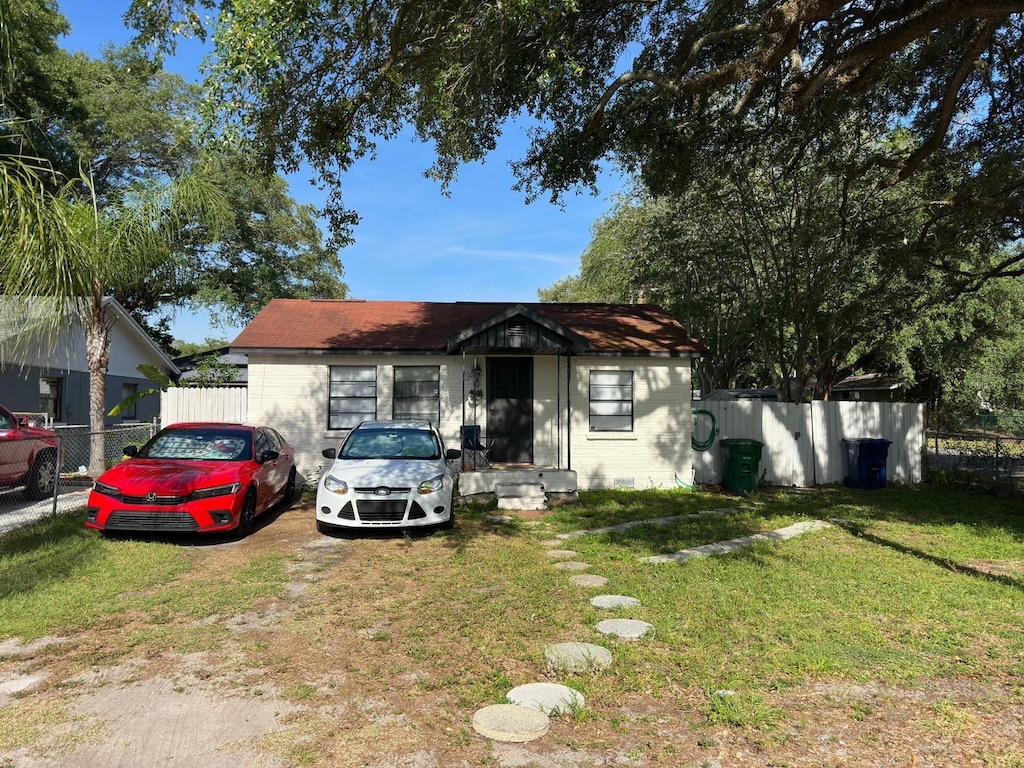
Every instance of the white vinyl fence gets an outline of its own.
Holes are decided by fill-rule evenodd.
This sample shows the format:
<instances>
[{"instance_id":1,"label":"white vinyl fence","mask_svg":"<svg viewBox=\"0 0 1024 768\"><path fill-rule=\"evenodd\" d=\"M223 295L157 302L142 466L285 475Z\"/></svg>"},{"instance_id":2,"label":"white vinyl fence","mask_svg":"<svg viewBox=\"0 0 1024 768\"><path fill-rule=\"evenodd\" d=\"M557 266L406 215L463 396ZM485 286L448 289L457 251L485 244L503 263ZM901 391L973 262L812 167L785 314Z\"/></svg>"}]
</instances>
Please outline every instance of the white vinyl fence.
<instances>
[{"instance_id":1,"label":"white vinyl fence","mask_svg":"<svg viewBox=\"0 0 1024 768\"><path fill-rule=\"evenodd\" d=\"M708 451L694 451L695 480L699 484L716 484L722 481L724 468L720 438L744 438L757 440L764 444L759 469L762 480L769 485L807 487L842 482L847 475L847 451L843 439L869 438L890 440L885 473L888 482L917 483L922 482L925 435L924 405L911 403L873 403L817 401L799 404L746 400L694 402L694 407L712 412L717 419L719 435ZM708 435L708 416L694 416L697 439Z\"/></svg>"},{"instance_id":2,"label":"white vinyl fence","mask_svg":"<svg viewBox=\"0 0 1024 768\"><path fill-rule=\"evenodd\" d=\"M207 388L185 387L172 387L161 393L161 421L163 425L191 421L209 421L243 423L247 420L247 387L213 387Z\"/></svg>"}]
</instances>

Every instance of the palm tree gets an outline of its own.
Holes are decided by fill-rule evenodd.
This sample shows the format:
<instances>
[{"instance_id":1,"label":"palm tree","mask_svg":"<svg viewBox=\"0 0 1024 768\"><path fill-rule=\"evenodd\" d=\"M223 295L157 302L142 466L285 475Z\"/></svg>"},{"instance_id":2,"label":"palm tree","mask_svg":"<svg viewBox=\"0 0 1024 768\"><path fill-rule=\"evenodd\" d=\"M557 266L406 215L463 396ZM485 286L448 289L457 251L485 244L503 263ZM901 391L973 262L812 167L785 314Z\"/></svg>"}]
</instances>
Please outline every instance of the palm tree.
<instances>
[{"instance_id":1,"label":"palm tree","mask_svg":"<svg viewBox=\"0 0 1024 768\"><path fill-rule=\"evenodd\" d=\"M103 436L107 374L113 323L104 308L104 298L151 278L172 275L187 234L199 224L214 225L225 216L223 200L218 190L196 176L185 176L170 183L132 187L117 200L101 203L87 177L67 183L55 194L47 194L30 163L21 158L0 159L0 284L7 299L45 303L44 334L54 340L70 318L80 321L84 330L90 381L90 473L95 477L104 470Z\"/></svg>"}]
</instances>

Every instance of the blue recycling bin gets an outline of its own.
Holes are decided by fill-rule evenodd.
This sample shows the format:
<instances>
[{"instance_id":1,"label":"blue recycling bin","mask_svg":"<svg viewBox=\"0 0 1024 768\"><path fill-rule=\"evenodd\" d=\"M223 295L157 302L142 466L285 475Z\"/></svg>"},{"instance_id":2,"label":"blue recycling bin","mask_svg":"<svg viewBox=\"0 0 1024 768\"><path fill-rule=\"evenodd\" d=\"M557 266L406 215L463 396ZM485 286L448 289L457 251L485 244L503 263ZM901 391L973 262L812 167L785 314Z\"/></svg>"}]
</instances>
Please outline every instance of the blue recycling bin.
<instances>
[{"instance_id":1,"label":"blue recycling bin","mask_svg":"<svg viewBox=\"0 0 1024 768\"><path fill-rule=\"evenodd\" d=\"M847 473L844 483L850 487L864 489L877 489L886 487L886 466L888 451L891 441L885 439L861 438L859 439L843 439L847 460Z\"/></svg>"}]
</instances>

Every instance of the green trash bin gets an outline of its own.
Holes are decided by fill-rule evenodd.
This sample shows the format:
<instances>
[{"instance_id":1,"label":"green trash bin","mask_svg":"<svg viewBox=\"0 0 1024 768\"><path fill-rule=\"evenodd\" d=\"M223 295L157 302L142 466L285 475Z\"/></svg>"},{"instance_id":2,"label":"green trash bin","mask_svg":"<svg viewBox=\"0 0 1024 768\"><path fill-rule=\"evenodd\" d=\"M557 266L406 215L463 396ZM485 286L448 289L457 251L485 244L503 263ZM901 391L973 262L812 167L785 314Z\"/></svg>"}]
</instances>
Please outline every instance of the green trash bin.
<instances>
[{"instance_id":1,"label":"green trash bin","mask_svg":"<svg viewBox=\"0 0 1024 768\"><path fill-rule=\"evenodd\" d=\"M743 494L756 492L758 487L759 471L759 464L764 443L751 439L734 438L720 440L724 464L724 472L723 485L731 492Z\"/></svg>"}]
</instances>

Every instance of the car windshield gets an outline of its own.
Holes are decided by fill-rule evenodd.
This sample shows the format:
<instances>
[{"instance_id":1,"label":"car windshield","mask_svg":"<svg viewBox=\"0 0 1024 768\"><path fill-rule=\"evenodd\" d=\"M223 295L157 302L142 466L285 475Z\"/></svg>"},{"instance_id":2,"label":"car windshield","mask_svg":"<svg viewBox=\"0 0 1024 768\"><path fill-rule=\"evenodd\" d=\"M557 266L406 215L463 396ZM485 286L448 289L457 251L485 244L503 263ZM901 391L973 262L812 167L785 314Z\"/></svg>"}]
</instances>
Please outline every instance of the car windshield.
<instances>
[{"instance_id":1,"label":"car windshield","mask_svg":"<svg viewBox=\"0 0 1024 768\"><path fill-rule=\"evenodd\" d=\"M138 457L154 459L207 460L216 461L237 461L252 459L251 433L247 431L210 428L196 429L167 429L158 433L139 451Z\"/></svg>"},{"instance_id":2,"label":"car windshield","mask_svg":"<svg viewBox=\"0 0 1024 768\"><path fill-rule=\"evenodd\" d=\"M434 434L420 429L402 429L360 429L353 432L342 447L340 457L344 459L436 459L440 457L440 446Z\"/></svg>"}]
</instances>

